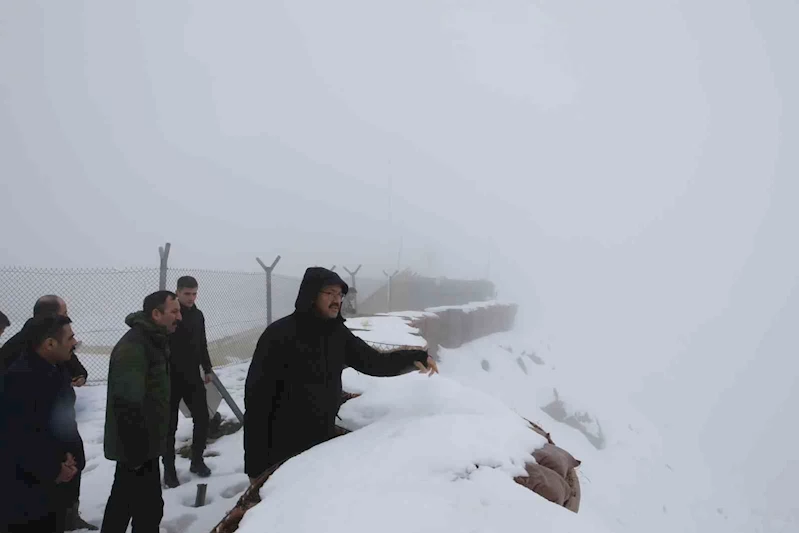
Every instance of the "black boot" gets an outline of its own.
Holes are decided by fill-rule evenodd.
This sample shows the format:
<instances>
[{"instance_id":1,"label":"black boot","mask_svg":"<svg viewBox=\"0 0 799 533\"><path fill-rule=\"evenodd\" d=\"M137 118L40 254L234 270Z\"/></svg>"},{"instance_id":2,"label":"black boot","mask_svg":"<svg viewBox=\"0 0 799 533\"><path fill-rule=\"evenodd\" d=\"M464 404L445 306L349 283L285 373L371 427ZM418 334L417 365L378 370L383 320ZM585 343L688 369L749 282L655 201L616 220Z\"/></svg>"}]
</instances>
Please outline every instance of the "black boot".
<instances>
[{"instance_id":1,"label":"black boot","mask_svg":"<svg viewBox=\"0 0 799 533\"><path fill-rule=\"evenodd\" d=\"M74 505L66 510L65 519L65 531L87 530L92 531L98 531L99 528L83 520L79 514L79 504L77 501Z\"/></svg>"},{"instance_id":2,"label":"black boot","mask_svg":"<svg viewBox=\"0 0 799 533\"><path fill-rule=\"evenodd\" d=\"M178 479L175 467L175 463L174 458L170 459L165 458L163 462L164 468L164 483L167 488L174 488L179 487L180 483Z\"/></svg>"},{"instance_id":3,"label":"black boot","mask_svg":"<svg viewBox=\"0 0 799 533\"><path fill-rule=\"evenodd\" d=\"M204 462L203 457L201 453L195 453L193 456L190 467L190 472L194 473L202 477L208 477L211 475L211 471L208 467Z\"/></svg>"}]
</instances>

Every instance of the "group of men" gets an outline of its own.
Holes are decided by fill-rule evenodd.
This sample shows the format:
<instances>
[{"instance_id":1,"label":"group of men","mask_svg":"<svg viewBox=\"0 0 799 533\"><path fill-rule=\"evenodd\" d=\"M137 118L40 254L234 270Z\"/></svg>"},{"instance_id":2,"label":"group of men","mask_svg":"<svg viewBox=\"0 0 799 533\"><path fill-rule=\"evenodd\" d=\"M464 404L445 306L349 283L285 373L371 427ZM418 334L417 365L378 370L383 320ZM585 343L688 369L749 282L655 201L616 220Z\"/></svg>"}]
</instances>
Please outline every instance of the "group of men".
<instances>
[{"instance_id":1,"label":"group of men","mask_svg":"<svg viewBox=\"0 0 799 533\"><path fill-rule=\"evenodd\" d=\"M203 458L210 423L205 388L212 374L203 314L195 304L199 283L190 275L179 278L176 292L161 290L146 296L141 309L124 319L129 329L113 348L109 359L104 444L104 457L116 463L115 476L103 517L102 532L124 533L131 522L135 533L157 533L164 512L159 457L164 465L163 483L169 488L179 486L175 462L175 436L181 399L188 405L194 424L189 471L204 478L212 475ZM268 469L335 436L335 419L342 397L341 371L348 367L373 376L394 376L415 370L432 375L438 371L435 361L421 350L376 351L346 328L340 311L350 287L333 271L313 266L305 271L293 313L268 326L258 340L245 384L244 449L245 471L252 481ZM55 296L44 296L35 304L34 315L13 338L2 346L2 403L0 407L0 485L3 495L0 512L0 532L97 530L79 517L78 510L80 474L85 466L85 456L75 414L75 388L84 385L88 375L75 354L76 341L64 300Z\"/></svg>"}]
</instances>

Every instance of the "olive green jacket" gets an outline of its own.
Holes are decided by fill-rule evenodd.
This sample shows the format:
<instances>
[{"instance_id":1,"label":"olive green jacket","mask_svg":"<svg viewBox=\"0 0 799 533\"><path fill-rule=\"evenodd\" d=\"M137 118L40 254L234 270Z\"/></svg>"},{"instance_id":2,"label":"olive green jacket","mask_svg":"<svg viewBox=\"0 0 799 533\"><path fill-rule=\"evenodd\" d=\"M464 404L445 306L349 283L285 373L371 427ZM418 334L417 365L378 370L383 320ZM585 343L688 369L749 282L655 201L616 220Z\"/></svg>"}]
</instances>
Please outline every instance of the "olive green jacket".
<instances>
[{"instance_id":1,"label":"olive green jacket","mask_svg":"<svg viewBox=\"0 0 799 533\"><path fill-rule=\"evenodd\" d=\"M136 467L148 460L157 458L165 453L169 420L170 385L169 374L169 352L166 329L154 323L142 312L129 314L125 321L131 329L118 341L111 354L109 366L104 445L105 458Z\"/></svg>"}]
</instances>

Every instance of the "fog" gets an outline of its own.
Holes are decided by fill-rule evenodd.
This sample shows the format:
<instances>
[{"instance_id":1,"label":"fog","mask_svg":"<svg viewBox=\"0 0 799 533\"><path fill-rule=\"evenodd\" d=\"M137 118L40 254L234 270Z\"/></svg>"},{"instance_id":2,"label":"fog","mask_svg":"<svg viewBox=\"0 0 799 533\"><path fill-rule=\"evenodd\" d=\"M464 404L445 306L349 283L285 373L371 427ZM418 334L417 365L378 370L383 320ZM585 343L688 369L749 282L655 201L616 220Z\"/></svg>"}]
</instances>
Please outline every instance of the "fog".
<instances>
[{"instance_id":1,"label":"fog","mask_svg":"<svg viewBox=\"0 0 799 533\"><path fill-rule=\"evenodd\" d=\"M4 230L0 264L52 266L156 266L158 244L173 243L172 264L197 268L258 269L253 257L283 256L278 272L298 275L307 264L364 265L364 275L380 278L382 268L409 267L430 275L493 278L502 298L523 303L522 325L549 330L595 381L596 390L625 396L660 425L671 449L699 453L708 466L714 489L775 514L797 513L790 481L798 476L796 410L799 405L799 311L797 238L799 189L799 77L795 57L799 8L794 1L629 2L411 1L386 4L364 0L244 2L15 2L0 2L0 221Z\"/></svg>"}]
</instances>

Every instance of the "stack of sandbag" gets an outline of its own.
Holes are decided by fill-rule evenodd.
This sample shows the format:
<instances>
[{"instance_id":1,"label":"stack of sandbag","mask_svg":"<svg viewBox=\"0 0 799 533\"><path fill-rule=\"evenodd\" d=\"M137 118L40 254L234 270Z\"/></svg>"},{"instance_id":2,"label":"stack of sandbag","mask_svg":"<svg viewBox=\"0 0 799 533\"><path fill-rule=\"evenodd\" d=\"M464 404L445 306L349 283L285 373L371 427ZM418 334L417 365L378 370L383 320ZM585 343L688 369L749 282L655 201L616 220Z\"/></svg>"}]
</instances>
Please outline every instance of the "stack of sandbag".
<instances>
[{"instance_id":1,"label":"stack of sandbag","mask_svg":"<svg viewBox=\"0 0 799 533\"><path fill-rule=\"evenodd\" d=\"M574 469L581 463L563 449L548 443L541 448L532 452L537 462L525 465L528 476L515 478L516 482L554 503L576 512L579 510L580 496L579 483Z\"/></svg>"}]
</instances>

